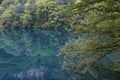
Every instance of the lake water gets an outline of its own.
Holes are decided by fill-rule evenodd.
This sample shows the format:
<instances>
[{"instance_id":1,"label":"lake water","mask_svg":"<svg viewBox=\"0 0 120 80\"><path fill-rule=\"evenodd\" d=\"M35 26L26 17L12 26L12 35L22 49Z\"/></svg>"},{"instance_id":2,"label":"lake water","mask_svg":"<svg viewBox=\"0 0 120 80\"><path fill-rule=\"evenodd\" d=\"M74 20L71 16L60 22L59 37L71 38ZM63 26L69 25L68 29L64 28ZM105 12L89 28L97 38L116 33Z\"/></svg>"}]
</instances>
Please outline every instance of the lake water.
<instances>
[{"instance_id":1,"label":"lake water","mask_svg":"<svg viewBox=\"0 0 120 80\"><path fill-rule=\"evenodd\" d=\"M62 58L56 56L60 47L65 44L65 43L68 39L68 33L62 30L48 30L30 29L20 29L22 30L14 29L15 30L7 29L1 29L0 32L0 80L56 80L60 79L63 75L61 71L62 71L62 67L59 64Z\"/></svg>"},{"instance_id":2,"label":"lake water","mask_svg":"<svg viewBox=\"0 0 120 80\"><path fill-rule=\"evenodd\" d=\"M62 57L55 56L58 54L59 50L59 48L63 46L69 39L74 38L71 34L63 30L50 30L32 29L0 29L0 80L108 80L112 80L111 76L112 77L115 77L116 80L119 80L119 74L108 72L104 73L100 72L97 78L97 79L88 74L76 75L71 74L69 70L65 71L65 69L62 65L61 63L62 61ZM107 78L109 78L108 79L104 79Z\"/></svg>"}]
</instances>

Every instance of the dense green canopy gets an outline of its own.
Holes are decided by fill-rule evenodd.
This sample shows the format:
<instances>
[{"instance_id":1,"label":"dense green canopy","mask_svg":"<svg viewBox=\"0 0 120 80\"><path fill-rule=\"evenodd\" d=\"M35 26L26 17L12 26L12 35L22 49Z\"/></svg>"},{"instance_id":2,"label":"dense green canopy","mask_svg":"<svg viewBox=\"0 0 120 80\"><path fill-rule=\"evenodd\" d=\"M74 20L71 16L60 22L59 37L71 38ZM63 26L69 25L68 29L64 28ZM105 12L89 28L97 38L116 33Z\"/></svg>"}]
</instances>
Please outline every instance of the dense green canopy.
<instances>
[{"instance_id":1,"label":"dense green canopy","mask_svg":"<svg viewBox=\"0 0 120 80\"><path fill-rule=\"evenodd\" d=\"M20 61L23 65L24 64L28 61L27 60L31 60L31 63L36 63L32 60L40 59L39 58L42 54L42 57L47 56L55 55L57 53L63 57L63 68L65 68L69 77L70 78L77 75L77 76L81 77L85 75L85 78L87 74L87 78L84 80L89 80L89 76L92 76L91 80L101 80L105 79L106 80L103 76L104 74L107 78L107 80L118 80L118 78L116 74L120 74L120 1L118 0L0 0L0 51L3 52L0 57L4 57L4 54L10 56L11 58L6 60L2 58L0 60L0 64L4 64L1 66L10 65L14 65L10 63L18 58L19 63L19 59L24 59L25 62ZM17 61L16 64L18 68L19 68L21 64L17 64ZM28 68L29 65L24 66ZM30 57L27 59L25 59L26 57ZM65 80L69 80L67 77ZM20 56L22 56L21 55L25 57L19 57ZM102 76L102 78L99 77Z\"/></svg>"},{"instance_id":2,"label":"dense green canopy","mask_svg":"<svg viewBox=\"0 0 120 80\"><path fill-rule=\"evenodd\" d=\"M60 53L64 55L64 66L75 68L77 69L76 72L80 73L87 72L91 72L92 68L95 67L101 67L101 64L99 64L99 61L105 57L110 54L112 56L113 53L116 53L117 57L113 60L114 58L111 60L110 61L114 61L114 64L109 65L106 69L120 72L120 64L119 66L120 59L119 61L120 53L120 13L120 1L118 0L80 0L73 5L68 7L68 10L63 12L63 14L67 16L65 19L65 20L69 21L69 20L74 22L71 22L70 27L67 27L66 30L74 32L77 36L77 34L80 35L82 34L84 36L79 36L79 38L75 40L70 40L70 41L66 43L66 45L62 48ZM105 69L105 66L104 67Z\"/></svg>"}]
</instances>

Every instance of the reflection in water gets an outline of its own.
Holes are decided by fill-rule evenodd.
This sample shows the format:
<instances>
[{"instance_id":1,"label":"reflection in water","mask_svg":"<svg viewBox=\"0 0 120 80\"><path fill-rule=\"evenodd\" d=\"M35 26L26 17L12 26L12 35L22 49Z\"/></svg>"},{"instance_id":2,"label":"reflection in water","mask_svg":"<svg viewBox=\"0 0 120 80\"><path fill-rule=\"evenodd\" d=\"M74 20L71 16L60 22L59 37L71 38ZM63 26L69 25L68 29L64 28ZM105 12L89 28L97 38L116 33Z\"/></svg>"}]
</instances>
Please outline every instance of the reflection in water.
<instances>
[{"instance_id":1,"label":"reflection in water","mask_svg":"<svg viewBox=\"0 0 120 80\"><path fill-rule=\"evenodd\" d=\"M61 73L61 71L62 71L59 63L60 59L61 58L56 57L56 54L60 46L65 45L63 44L67 41L68 37L65 37L69 35L69 34L62 30L55 31L51 30L40 30L36 29L21 30L17 30L1 29L0 32L0 75L0 80L27 80L25 79L32 80L51 80L56 78L60 78L57 73Z\"/></svg>"},{"instance_id":2,"label":"reflection in water","mask_svg":"<svg viewBox=\"0 0 120 80\"><path fill-rule=\"evenodd\" d=\"M113 77L117 80L119 80L119 73L115 73L108 71L104 70L100 70L96 68L95 69L97 72L97 76L94 77L94 72L91 72L92 76L88 73L84 74L71 74L71 71L75 72L74 71L73 69L63 67L61 64L59 64L62 60L62 58L61 57L57 57L56 55L58 52L60 47L64 45L66 41L74 37L70 34L63 30L49 30L31 29L23 29L19 30L15 29L14 30L6 29L1 29L0 32L0 80L103 80L107 78L107 79L112 80L112 76ZM105 64L109 62L104 62ZM103 62L102 60L100 63ZM108 55L107 57L109 57ZM104 58L106 59L108 58ZM106 61L108 60L104 60Z\"/></svg>"}]
</instances>

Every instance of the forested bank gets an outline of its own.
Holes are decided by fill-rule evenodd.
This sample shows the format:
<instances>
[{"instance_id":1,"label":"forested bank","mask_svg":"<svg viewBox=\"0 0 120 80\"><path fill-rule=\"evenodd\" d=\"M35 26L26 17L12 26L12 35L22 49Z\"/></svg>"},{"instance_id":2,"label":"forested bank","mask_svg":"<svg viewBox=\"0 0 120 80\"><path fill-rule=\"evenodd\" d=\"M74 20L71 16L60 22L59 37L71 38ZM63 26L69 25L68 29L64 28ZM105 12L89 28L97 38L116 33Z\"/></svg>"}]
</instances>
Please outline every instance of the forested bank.
<instances>
[{"instance_id":1,"label":"forested bank","mask_svg":"<svg viewBox=\"0 0 120 80\"><path fill-rule=\"evenodd\" d=\"M29 79L34 80L40 80L38 79L45 80L119 80L120 72L120 0L0 0L0 73L0 79L3 80L21 80L21 79L25 80Z\"/></svg>"}]
</instances>

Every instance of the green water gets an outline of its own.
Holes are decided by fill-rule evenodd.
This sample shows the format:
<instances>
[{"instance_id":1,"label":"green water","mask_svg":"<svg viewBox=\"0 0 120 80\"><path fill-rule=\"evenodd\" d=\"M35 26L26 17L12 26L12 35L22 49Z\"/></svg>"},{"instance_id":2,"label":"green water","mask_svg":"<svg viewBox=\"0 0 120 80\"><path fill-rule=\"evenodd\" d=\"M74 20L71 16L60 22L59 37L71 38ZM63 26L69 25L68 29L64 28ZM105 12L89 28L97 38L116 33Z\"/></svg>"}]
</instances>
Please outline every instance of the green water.
<instances>
[{"instance_id":1,"label":"green water","mask_svg":"<svg viewBox=\"0 0 120 80\"><path fill-rule=\"evenodd\" d=\"M25 29L20 30L16 29L12 30L6 29L1 29L0 32L0 74L5 76L7 74L14 74L9 76L15 77L13 75L17 74L18 77L20 72L30 71L28 70L33 70L33 76L29 74L25 74L29 76L29 77L32 76L33 78L34 74L35 73L36 73L35 75L38 75L37 72L38 71L40 70L40 67L42 67L46 69L49 73L56 69L56 70L60 68L59 62L60 60L60 58L56 57L56 55L58 51L60 46L65 45L63 44L67 41L68 37L63 37L69 35L69 34L64 31L58 30L59 31L47 30L29 29L25 30ZM20 75L22 76L26 73L22 74ZM10 78L8 75L9 79L6 80L9 80ZM49 75L47 74L45 73L45 75Z\"/></svg>"},{"instance_id":2,"label":"green water","mask_svg":"<svg viewBox=\"0 0 120 80\"><path fill-rule=\"evenodd\" d=\"M73 35L63 30L50 30L32 29L12 29L14 30L8 29L1 29L0 32L0 80L102 80L106 78L110 80L113 80L113 78L117 80L119 80L119 76L120 74L118 73L109 72L105 70L100 70L100 72L97 68L95 69L99 71L98 75L99 74L97 78L95 78L88 74L84 74L78 75L79 74L73 76L69 71L65 71L61 63L62 61L62 57L60 57L56 56L59 51L59 48L63 46L69 39L73 38Z\"/></svg>"}]
</instances>

